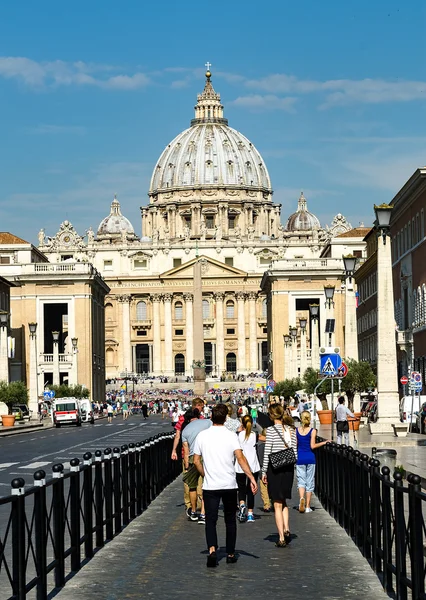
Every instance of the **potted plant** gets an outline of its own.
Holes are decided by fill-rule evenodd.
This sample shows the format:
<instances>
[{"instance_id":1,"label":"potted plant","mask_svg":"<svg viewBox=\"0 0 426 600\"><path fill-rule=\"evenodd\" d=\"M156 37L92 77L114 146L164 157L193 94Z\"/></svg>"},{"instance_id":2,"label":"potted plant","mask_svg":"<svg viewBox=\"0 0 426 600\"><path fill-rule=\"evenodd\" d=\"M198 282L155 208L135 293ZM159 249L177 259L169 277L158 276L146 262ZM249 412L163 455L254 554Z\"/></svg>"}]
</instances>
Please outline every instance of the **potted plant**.
<instances>
[{"instance_id":1,"label":"potted plant","mask_svg":"<svg viewBox=\"0 0 426 600\"><path fill-rule=\"evenodd\" d=\"M16 381L9 383L2 381L0 383L0 401L7 405L8 411L8 415L2 415L2 422L3 426L8 427L14 426L15 422L15 415L12 414L12 406L16 404L28 404L28 391L25 384L21 381Z\"/></svg>"},{"instance_id":2,"label":"potted plant","mask_svg":"<svg viewBox=\"0 0 426 600\"><path fill-rule=\"evenodd\" d=\"M194 381L205 381L205 360L194 360L192 364L193 371L194 375Z\"/></svg>"}]
</instances>

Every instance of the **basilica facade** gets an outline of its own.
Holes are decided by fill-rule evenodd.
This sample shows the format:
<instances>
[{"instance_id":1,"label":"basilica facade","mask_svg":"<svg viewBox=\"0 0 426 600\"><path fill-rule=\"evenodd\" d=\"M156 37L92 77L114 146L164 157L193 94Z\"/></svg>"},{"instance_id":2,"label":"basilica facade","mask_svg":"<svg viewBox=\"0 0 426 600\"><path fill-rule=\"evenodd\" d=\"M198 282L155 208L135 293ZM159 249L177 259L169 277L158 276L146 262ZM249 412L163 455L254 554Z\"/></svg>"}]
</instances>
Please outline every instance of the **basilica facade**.
<instances>
[{"instance_id":1,"label":"basilica facade","mask_svg":"<svg viewBox=\"0 0 426 600\"><path fill-rule=\"evenodd\" d=\"M43 229L39 234L39 249L52 264L88 262L101 274L110 290L105 299L105 355L106 377L119 377L123 372L148 373L157 376L192 375L194 337L203 335L207 373L219 376L225 371L244 375L269 370L271 361L271 333L268 328L269 285L260 285L265 272L274 273L274 265L285 265L295 304L307 283L307 263L311 272L320 266L321 284L331 278L339 282L340 272L334 259L331 272L327 272L327 249L333 248L337 237L350 231L352 226L339 214L330 226L322 227L318 219L308 210L306 197L301 193L295 212L282 223L281 205L273 202L273 191L267 167L260 153L246 137L228 125L220 95L214 91L209 70L203 92L198 95L194 116L189 127L168 144L154 167L148 193L149 203L141 208L141 236L137 235L133 226L122 213L119 201L116 197L112 201L109 214L102 220L96 232L91 228L81 236L68 221L64 221L55 235L47 238ZM202 305L203 331L194 331L193 273L195 261L202 261ZM275 315L277 321L297 324L298 314L294 304L285 316ZM303 312L309 311L306 302L298 304ZM362 240L357 237L357 248L362 248Z\"/></svg>"}]
</instances>

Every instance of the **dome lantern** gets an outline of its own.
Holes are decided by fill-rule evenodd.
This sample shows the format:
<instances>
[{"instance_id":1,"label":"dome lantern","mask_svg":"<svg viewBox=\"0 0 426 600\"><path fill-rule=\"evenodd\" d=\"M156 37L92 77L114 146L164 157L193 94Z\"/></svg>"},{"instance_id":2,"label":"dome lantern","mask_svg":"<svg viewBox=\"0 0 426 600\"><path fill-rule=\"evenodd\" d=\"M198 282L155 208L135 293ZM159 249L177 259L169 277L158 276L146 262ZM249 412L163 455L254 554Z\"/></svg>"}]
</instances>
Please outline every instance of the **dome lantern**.
<instances>
[{"instance_id":1,"label":"dome lantern","mask_svg":"<svg viewBox=\"0 0 426 600\"><path fill-rule=\"evenodd\" d=\"M195 110L195 118L191 120L191 126L204 123L218 123L226 125L228 124L228 120L223 117L223 106L221 102L220 94L216 93L211 82L211 78L210 63L206 63L207 70L205 74L206 76L206 82L203 92L197 96L197 103L194 108Z\"/></svg>"},{"instance_id":2,"label":"dome lantern","mask_svg":"<svg viewBox=\"0 0 426 600\"><path fill-rule=\"evenodd\" d=\"M311 231L315 229L319 229L321 227L320 222L315 215L308 211L307 206L307 201L302 191L298 201L298 206L297 211L289 216L286 226L286 231Z\"/></svg>"},{"instance_id":3,"label":"dome lantern","mask_svg":"<svg viewBox=\"0 0 426 600\"><path fill-rule=\"evenodd\" d=\"M122 215L120 204L115 194L111 205L110 214L102 220L98 228L97 235L97 239L100 240L110 238L118 238L135 239L134 228L128 219Z\"/></svg>"}]
</instances>

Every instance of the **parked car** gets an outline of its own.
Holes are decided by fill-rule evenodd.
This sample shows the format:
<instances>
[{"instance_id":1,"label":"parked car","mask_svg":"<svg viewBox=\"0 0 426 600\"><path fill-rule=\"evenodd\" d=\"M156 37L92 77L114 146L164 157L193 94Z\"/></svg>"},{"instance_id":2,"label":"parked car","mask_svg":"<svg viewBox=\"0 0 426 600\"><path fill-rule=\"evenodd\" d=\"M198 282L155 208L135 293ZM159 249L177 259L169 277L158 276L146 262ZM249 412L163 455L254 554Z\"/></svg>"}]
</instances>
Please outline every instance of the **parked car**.
<instances>
[{"instance_id":1,"label":"parked car","mask_svg":"<svg viewBox=\"0 0 426 600\"><path fill-rule=\"evenodd\" d=\"M24 415L19 405L13 405L11 409L11 414L15 416L15 421L23 421L24 419Z\"/></svg>"},{"instance_id":2,"label":"parked car","mask_svg":"<svg viewBox=\"0 0 426 600\"><path fill-rule=\"evenodd\" d=\"M20 404L13 405L12 410L14 406L15 407L18 407L20 410L24 418L30 419L31 414L32 410L31 412L26 404L24 404L20 403Z\"/></svg>"}]
</instances>

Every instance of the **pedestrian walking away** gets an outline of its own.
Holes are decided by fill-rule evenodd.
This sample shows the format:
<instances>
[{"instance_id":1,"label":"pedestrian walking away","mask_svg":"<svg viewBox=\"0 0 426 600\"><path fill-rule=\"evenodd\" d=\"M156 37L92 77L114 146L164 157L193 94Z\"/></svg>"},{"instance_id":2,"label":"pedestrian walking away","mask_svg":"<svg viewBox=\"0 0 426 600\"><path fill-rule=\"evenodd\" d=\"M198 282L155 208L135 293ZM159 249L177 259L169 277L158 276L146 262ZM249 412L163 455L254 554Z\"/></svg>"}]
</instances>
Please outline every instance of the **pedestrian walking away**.
<instances>
[{"instance_id":1,"label":"pedestrian walking away","mask_svg":"<svg viewBox=\"0 0 426 600\"><path fill-rule=\"evenodd\" d=\"M217 558L218 542L216 530L220 500L223 504L226 533L226 543L227 563L236 563L238 558L235 553L237 531L236 526L237 485L234 462L237 461L250 482L252 494L257 494L257 485L248 463L241 450L238 437L223 426L228 412L226 405L220 404L212 408L212 418L213 426L199 433L195 441L194 454L194 464L204 478L203 487L203 496L205 507L206 542L209 554L207 560L207 567L216 567L218 563Z\"/></svg>"},{"instance_id":2,"label":"pedestrian walking away","mask_svg":"<svg viewBox=\"0 0 426 600\"><path fill-rule=\"evenodd\" d=\"M279 538L276 544L277 547L285 547L291 540L291 535L289 525L289 512L287 500L291 499L291 495L294 477L294 464L286 464L277 468L273 468L270 457L272 454L290 449L292 449L296 460L297 458L297 442L296 433L293 427L283 421L284 415L284 408L279 404L272 404L268 411L269 416L275 425L267 428L262 475L263 482L267 484L270 497L273 503L275 516L275 520L278 532Z\"/></svg>"},{"instance_id":3,"label":"pedestrian walking away","mask_svg":"<svg viewBox=\"0 0 426 600\"><path fill-rule=\"evenodd\" d=\"M241 448L256 482L257 482L260 470L260 466L256 450L258 439L261 437L264 442L266 437L260 436L252 431L253 421L249 415L242 418L242 425L243 429L238 435ZM254 496L252 492L250 482L237 461L235 467L238 490L239 510L238 519L241 523L246 522L254 522Z\"/></svg>"},{"instance_id":4,"label":"pedestrian walking away","mask_svg":"<svg viewBox=\"0 0 426 600\"><path fill-rule=\"evenodd\" d=\"M335 415L337 435L337 444L342 444L342 436L343 434L344 443L349 447L349 429L348 416L353 417L355 415L344 405L345 399L342 395L338 399L338 404L335 410Z\"/></svg>"},{"instance_id":5,"label":"pedestrian walking away","mask_svg":"<svg viewBox=\"0 0 426 600\"><path fill-rule=\"evenodd\" d=\"M107 409L107 419L108 423L112 423L114 412L112 404L108 404Z\"/></svg>"},{"instance_id":6,"label":"pedestrian walking away","mask_svg":"<svg viewBox=\"0 0 426 600\"><path fill-rule=\"evenodd\" d=\"M301 426L296 430L297 442L297 461L296 466L297 482L299 494L299 512L304 513L308 513L312 512L311 505L311 499L315 484L315 476L316 460L314 450L323 446L329 442L329 440L316 443L317 430L311 427L311 415L309 411L303 411L300 415Z\"/></svg>"}]
</instances>

